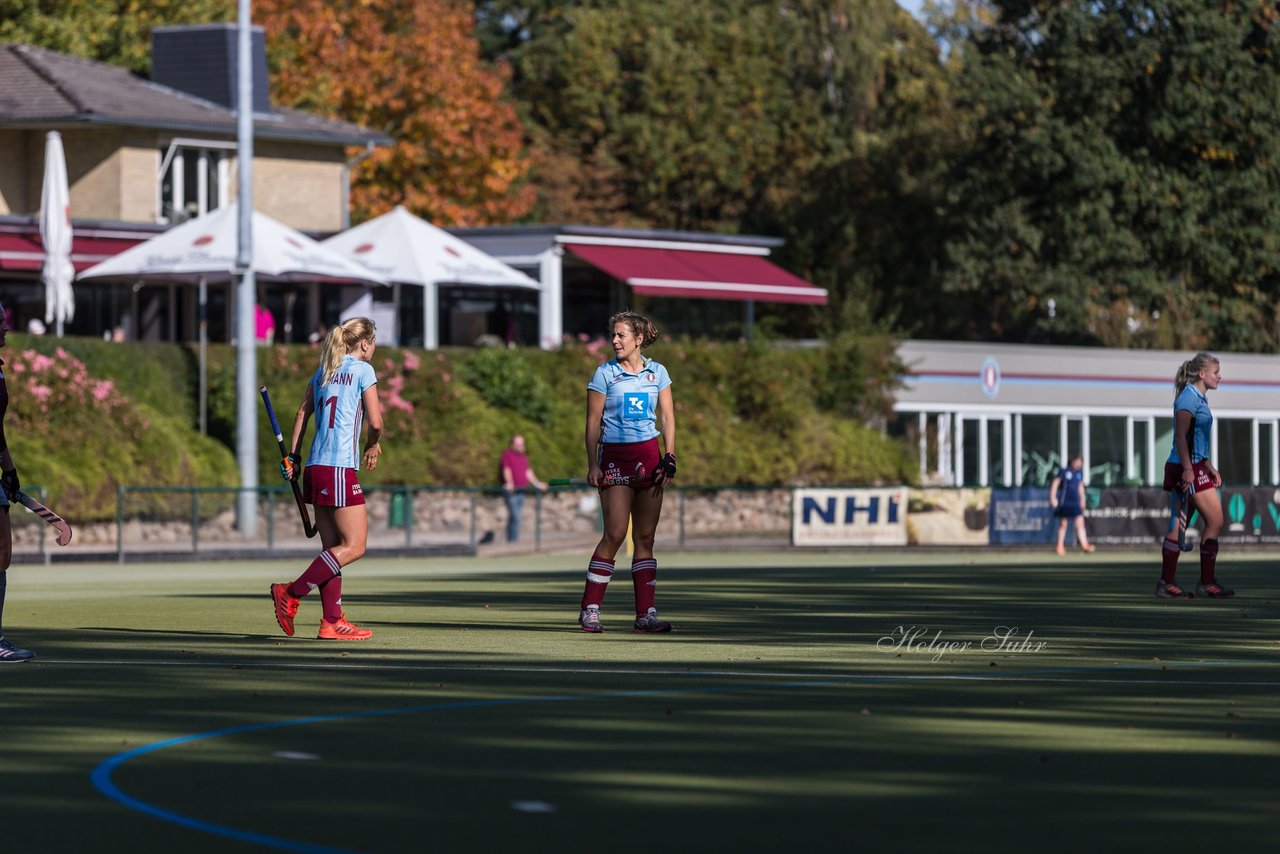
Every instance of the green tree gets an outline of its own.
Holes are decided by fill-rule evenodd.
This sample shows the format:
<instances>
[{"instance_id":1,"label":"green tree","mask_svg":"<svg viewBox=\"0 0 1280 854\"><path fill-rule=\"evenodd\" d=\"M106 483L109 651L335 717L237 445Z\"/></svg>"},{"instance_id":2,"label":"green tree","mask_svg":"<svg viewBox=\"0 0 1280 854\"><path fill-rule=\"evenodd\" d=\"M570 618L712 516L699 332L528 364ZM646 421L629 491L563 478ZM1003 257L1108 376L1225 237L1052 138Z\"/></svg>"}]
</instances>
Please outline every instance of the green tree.
<instances>
[{"instance_id":1,"label":"green tree","mask_svg":"<svg viewBox=\"0 0 1280 854\"><path fill-rule=\"evenodd\" d=\"M125 66L138 73L146 74L150 68L150 30L157 26L188 23L208 23L235 20L236 0L0 0L0 41L27 43L85 58Z\"/></svg>"},{"instance_id":2,"label":"green tree","mask_svg":"<svg viewBox=\"0 0 1280 854\"><path fill-rule=\"evenodd\" d=\"M896 6L890 1L810 0L780 6L739 0L693 4L671 0L602 0L598 2L480 3L482 41L492 53L508 56L514 68L513 85L536 138L545 142L539 179L551 179L539 213L551 220L590 215L597 221L621 221L667 228L737 231L746 228L775 233L808 176L821 165L841 158L875 105L879 50L888 37Z\"/></svg>"},{"instance_id":3,"label":"green tree","mask_svg":"<svg viewBox=\"0 0 1280 854\"><path fill-rule=\"evenodd\" d=\"M1280 292L1280 149L1280 44L1275 3L1189 0L1058 2L1043 0L994 0L987 20L971 17L956 29L960 70L955 81L957 108L964 117L964 148L947 178L947 239L943 286L951 298L969 307L940 332L961 336L1187 348L1274 350L1280 345L1275 304Z\"/></svg>"}]
</instances>

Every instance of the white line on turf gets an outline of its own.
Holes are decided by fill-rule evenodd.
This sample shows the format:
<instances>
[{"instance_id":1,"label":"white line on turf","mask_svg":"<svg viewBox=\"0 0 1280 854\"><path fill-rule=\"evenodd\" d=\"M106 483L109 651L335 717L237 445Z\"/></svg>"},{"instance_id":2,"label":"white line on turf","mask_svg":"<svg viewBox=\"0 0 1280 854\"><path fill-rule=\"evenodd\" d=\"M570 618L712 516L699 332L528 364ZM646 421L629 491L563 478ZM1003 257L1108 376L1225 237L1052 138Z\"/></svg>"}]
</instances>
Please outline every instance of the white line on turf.
<instances>
[{"instance_id":1,"label":"white line on turf","mask_svg":"<svg viewBox=\"0 0 1280 854\"><path fill-rule=\"evenodd\" d=\"M926 674L794 672L731 670L652 669L609 667L582 668L527 666L408 665L323 662L234 662L167 660L41 659L44 665L201 667L223 669L271 669L280 668L348 671L392 671L454 673L570 674L587 676L628 675L801 680L810 682L843 681L868 683L921 681L1026 682L1079 684L1124 684L1189 686L1280 687L1280 681L1242 680L1135 679L1120 673L1157 672L1155 667L1143 665L1121 665L1113 667L1044 668L1021 675L1016 671L994 674ZM1226 666L1278 666L1280 662L1202 661L1198 662L1164 662L1163 671ZM1098 678L1087 674L1116 673L1117 678Z\"/></svg>"}]
</instances>

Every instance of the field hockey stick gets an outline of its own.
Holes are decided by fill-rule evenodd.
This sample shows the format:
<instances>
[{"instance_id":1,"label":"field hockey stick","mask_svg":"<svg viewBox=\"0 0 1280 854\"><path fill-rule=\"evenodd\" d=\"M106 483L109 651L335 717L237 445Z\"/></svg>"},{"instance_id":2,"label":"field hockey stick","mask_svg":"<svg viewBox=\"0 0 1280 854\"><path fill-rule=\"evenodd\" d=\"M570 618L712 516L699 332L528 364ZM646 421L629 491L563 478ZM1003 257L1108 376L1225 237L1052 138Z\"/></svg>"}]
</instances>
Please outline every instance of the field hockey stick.
<instances>
[{"instance_id":1,"label":"field hockey stick","mask_svg":"<svg viewBox=\"0 0 1280 854\"><path fill-rule=\"evenodd\" d=\"M72 528L67 522L39 501L18 490L11 498L16 501L41 518L56 529L57 533L56 541L58 545L65 546L69 544L72 538Z\"/></svg>"},{"instance_id":2,"label":"field hockey stick","mask_svg":"<svg viewBox=\"0 0 1280 854\"><path fill-rule=\"evenodd\" d=\"M270 422L271 428L274 433L283 460L287 459L289 453L283 440L282 432L280 427L270 399L266 385L259 388ZM290 480L290 482L304 527L304 532L307 538L314 537L317 532L310 519L297 479Z\"/></svg>"},{"instance_id":3,"label":"field hockey stick","mask_svg":"<svg viewBox=\"0 0 1280 854\"><path fill-rule=\"evenodd\" d=\"M1180 551L1190 551L1191 547L1186 542L1186 532L1189 522L1191 498L1195 492L1194 482L1186 486L1179 494L1177 523L1178 543Z\"/></svg>"},{"instance_id":4,"label":"field hockey stick","mask_svg":"<svg viewBox=\"0 0 1280 854\"><path fill-rule=\"evenodd\" d=\"M548 486L553 487L580 486L589 486L587 478L578 477L576 478L552 478L548 480ZM608 486L622 484L626 483L626 479L621 477L616 477L612 478L602 478L600 486Z\"/></svg>"}]
</instances>

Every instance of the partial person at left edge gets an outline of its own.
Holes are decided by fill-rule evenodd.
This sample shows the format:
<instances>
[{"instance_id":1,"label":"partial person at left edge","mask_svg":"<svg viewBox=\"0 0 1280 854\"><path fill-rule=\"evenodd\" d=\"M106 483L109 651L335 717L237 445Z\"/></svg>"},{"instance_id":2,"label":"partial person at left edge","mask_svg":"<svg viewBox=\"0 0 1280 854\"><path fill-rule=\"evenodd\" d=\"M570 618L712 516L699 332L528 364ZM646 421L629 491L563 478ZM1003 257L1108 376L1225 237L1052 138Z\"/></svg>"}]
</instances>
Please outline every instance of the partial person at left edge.
<instances>
[{"instance_id":1,"label":"partial person at left edge","mask_svg":"<svg viewBox=\"0 0 1280 854\"><path fill-rule=\"evenodd\" d=\"M3 611L7 587L7 572L12 561L12 532L9 512L11 499L19 490L21 485L18 473L8 447L3 425L9 398L2 360L0 360L0 663L27 661L35 657L35 652L17 646L7 638L3 624ZM8 312L0 306L0 348L5 347L7 334L11 330Z\"/></svg>"}]
</instances>

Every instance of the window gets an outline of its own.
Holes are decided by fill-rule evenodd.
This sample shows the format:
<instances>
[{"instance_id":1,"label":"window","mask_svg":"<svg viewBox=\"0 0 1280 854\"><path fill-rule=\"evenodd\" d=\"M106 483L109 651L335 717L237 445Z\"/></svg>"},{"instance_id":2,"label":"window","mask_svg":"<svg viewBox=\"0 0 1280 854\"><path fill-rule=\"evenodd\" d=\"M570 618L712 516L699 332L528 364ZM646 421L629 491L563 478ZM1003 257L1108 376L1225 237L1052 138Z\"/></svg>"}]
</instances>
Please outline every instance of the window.
<instances>
[{"instance_id":1,"label":"window","mask_svg":"<svg viewBox=\"0 0 1280 854\"><path fill-rule=\"evenodd\" d=\"M1218 439L1217 459L1213 460L1222 477L1224 485L1243 485L1252 483L1253 475L1252 420L1227 418L1217 419Z\"/></svg>"},{"instance_id":2,"label":"window","mask_svg":"<svg viewBox=\"0 0 1280 854\"><path fill-rule=\"evenodd\" d=\"M159 222L177 224L219 208L229 200L231 195L231 163L234 144L220 141L174 140L163 150L159 186Z\"/></svg>"},{"instance_id":3,"label":"window","mask_svg":"<svg viewBox=\"0 0 1280 854\"><path fill-rule=\"evenodd\" d=\"M1119 416L1092 416L1089 420L1089 449L1087 463L1089 467L1089 485L1099 487L1119 486L1124 480L1126 457L1126 434L1127 418Z\"/></svg>"},{"instance_id":4,"label":"window","mask_svg":"<svg viewBox=\"0 0 1280 854\"><path fill-rule=\"evenodd\" d=\"M1019 464L1021 468L1021 483L1027 485L1048 485L1056 475L1062 464L1059 453L1060 435L1060 417L1055 415L1022 415L1021 420L1021 451Z\"/></svg>"},{"instance_id":5,"label":"window","mask_svg":"<svg viewBox=\"0 0 1280 854\"><path fill-rule=\"evenodd\" d=\"M1258 452L1258 483L1264 485L1280 485L1277 479L1275 438L1276 436L1277 422L1260 420L1258 424L1259 433Z\"/></svg>"}]
</instances>

